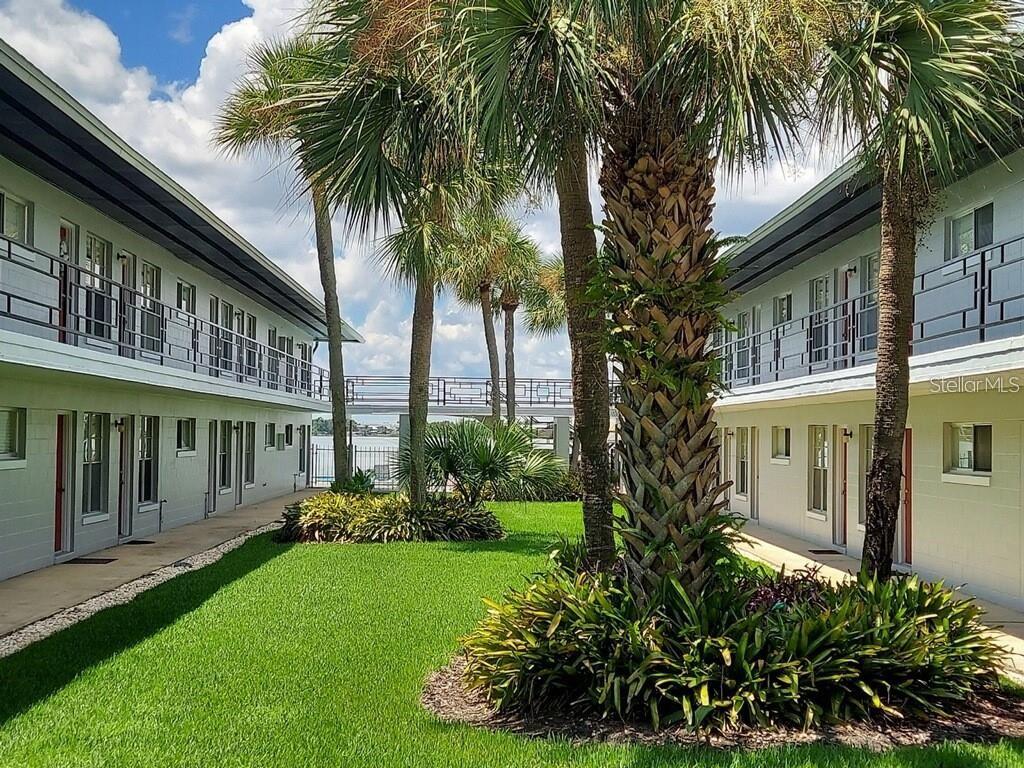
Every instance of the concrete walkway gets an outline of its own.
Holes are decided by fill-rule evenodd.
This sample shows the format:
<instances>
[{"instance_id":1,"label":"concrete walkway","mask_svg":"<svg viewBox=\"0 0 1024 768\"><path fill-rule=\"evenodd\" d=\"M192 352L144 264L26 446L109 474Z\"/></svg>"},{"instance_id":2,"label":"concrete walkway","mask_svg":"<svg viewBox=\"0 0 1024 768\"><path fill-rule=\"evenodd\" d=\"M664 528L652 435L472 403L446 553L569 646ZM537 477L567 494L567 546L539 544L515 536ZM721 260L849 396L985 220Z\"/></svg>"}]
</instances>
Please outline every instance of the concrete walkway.
<instances>
[{"instance_id":1,"label":"concrete walkway","mask_svg":"<svg viewBox=\"0 0 1024 768\"><path fill-rule=\"evenodd\" d=\"M215 547L239 535L280 519L285 506L308 495L312 491L304 491L245 506L154 535L147 538L153 544L137 545L125 544L88 554L93 558L113 558L113 562L101 565L65 563L45 568L0 582L0 637L53 614L97 596L182 559Z\"/></svg>"},{"instance_id":2,"label":"concrete walkway","mask_svg":"<svg viewBox=\"0 0 1024 768\"><path fill-rule=\"evenodd\" d=\"M743 555L778 568L785 567L787 573L802 568L818 567L821 576L833 582L840 582L848 579L859 570L861 560L841 554L816 553L811 550L829 550L826 546L816 544L758 525L748 525L743 530L743 538L737 548ZM985 622L993 627L993 634L1009 653L1007 672L1019 679L1024 679L1024 613L1011 608L978 598L961 588L963 596L974 598L986 611Z\"/></svg>"}]
</instances>

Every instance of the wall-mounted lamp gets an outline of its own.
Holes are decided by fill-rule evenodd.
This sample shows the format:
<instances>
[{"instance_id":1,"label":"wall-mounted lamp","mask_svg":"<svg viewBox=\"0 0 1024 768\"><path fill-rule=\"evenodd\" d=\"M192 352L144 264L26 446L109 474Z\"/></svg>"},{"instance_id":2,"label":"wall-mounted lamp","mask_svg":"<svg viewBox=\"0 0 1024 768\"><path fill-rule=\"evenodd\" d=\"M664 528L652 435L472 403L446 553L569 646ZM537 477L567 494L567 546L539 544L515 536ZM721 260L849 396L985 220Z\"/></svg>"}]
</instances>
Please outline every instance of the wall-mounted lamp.
<instances>
[{"instance_id":1,"label":"wall-mounted lamp","mask_svg":"<svg viewBox=\"0 0 1024 768\"><path fill-rule=\"evenodd\" d=\"M114 424L115 429L120 433L124 433L126 424L123 417L115 420Z\"/></svg>"},{"instance_id":2,"label":"wall-mounted lamp","mask_svg":"<svg viewBox=\"0 0 1024 768\"><path fill-rule=\"evenodd\" d=\"M725 435L730 437L734 436L734 430L730 428L725 429Z\"/></svg>"},{"instance_id":3,"label":"wall-mounted lamp","mask_svg":"<svg viewBox=\"0 0 1024 768\"><path fill-rule=\"evenodd\" d=\"M848 428L844 428L842 434L843 437L848 440L853 438L854 434L853 431Z\"/></svg>"},{"instance_id":4,"label":"wall-mounted lamp","mask_svg":"<svg viewBox=\"0 0 1024 768\"><path fill-rule=\"evenodd\" d=\"M116 256L116 259L120 262L126 262L130 258L130 254L124 251L119 251Z\"/></svg>"}]
</instances>

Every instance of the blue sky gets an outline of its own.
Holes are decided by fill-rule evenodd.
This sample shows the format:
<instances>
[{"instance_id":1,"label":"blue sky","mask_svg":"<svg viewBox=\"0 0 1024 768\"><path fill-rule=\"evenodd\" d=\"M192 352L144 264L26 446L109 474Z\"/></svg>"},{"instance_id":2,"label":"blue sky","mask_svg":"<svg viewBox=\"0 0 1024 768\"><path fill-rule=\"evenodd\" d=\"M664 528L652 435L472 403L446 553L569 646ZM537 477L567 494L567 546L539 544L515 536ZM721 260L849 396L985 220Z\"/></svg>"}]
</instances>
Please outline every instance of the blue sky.
<instances>
[{"instance_id":1,"label":"blue sky","mask_svg":"<svg viewBox=\"0 0 1024 768\"><path fill-rule=\"evenodd\" d=\"M209 39L227 23L253 13L239 0L194 0L188 3L181 0L80 0L74 5L104 20L120 39L124 64L129 67L144 66L162 82L193 82L198 75L199 66Z\"/></svg>"}]
</instances>

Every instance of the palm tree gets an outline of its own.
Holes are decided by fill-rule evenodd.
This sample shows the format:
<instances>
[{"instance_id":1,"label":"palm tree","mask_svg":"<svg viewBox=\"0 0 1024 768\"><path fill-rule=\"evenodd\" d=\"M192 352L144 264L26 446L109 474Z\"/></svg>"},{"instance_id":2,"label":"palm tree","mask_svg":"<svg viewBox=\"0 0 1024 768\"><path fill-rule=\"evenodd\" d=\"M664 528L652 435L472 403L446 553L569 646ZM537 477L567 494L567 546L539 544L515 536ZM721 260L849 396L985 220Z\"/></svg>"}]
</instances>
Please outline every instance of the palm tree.
<instances>
[{"instance_id":1,"label":"palm tree","mask_svg":"<svg viewBox=\"0 0 1024 768\"><path fill-rule=\"evenodd\" d=\"M716 171L734 172L744 165L759 164L791 145L801 118L795 106L806 87L810 49L801 0L705 0L701 2L609 2L593 4L578 0L489 0L466 28L485 112L484 129L511 111L511 124L543 159L552 156L544 137L550 130L564 146L554 178L562 208L572 212L562 219L571 334L590 278L578 268L579 241L594 234L582 225L590 209L585 187L587 136L598 135L603 153L600 186L604 203L603 298L611 315L610 328L591 312L585 326L596 342L608 335L622 386L619 410L625 511L620 527L630 581L641 596L652 593L670 575L695 594L712 576L716 551L729 527L720 514L724 487L718 478L714 410L718 363L708 341L722 322L720 310L728 298L722 282L726 272L712 225ZM604 364L589 371L591 379L604 378ZM567 134L559 125L588 127ZM596 121L589 118L599 107L606 109ZM588 245L587 265L593 263L593 249ZM603 453L608 422L599 441Z\"/></svg>"},{"instance_id":2,"label":"palm tree","mask_svg":"<svg viewBox=\"0 0 1024 768\"><path fill-rule=\"evenodd\" d=\"M547 257L542 260L534 278L524 289L523 294L524 316L528 332L540 336L549 336L560 332L566 327L567 317L565 286L565 267L561 255Z\"/></svg>"},{"instance_id":3,"label":"palm tree","mask_svg":"<svg viewBox=\"0 0 1024 768\"><path fill-rule=\"evenodd\" d=\"M580 470L585 540L589 562L598 567L609 567L615 556L607 447L609 427L609 396L604 318L600 305L587 290L598 276L597 244L590 200L588 164L595 154L602 117L593 7L579 0L560 3L543 0L491 0L459 6L457 0L451 0L456 12L440 16L450 24L456 52L446 60L461 67L455 80L475 83L482 143L490 153L517 155L539 183L556 191L564 263L565 301L572 362L573 409L581 450Z\"/></svg>"},{"instance_id":4,"label":"palm tree","mask_svg":"<svg viewBox=\"0 0 1024 768\"><path fill-rule=\"evenodd\" d=\"M298 152L294 112L283 101L286 90L310 77L308 41L291 40L265 43L250 51L248 75L227 98L221 109L214 138L217 143L233 154L261 151L275 153ZM347 426L342 323L335 268L331 213L323 186L313 182L311 174L300 161L299 167L312 198L319 273L323 291L328 336L329 370L334 452L334 477L339 480L349 479L351 470L346 439Z\"/></svg>"},{"instance_id":5,"label":"palm tree","mask_svg":"<svg viewBox=\"0 0 1024 768\"><path fill-rule=\"evenodd\" d=\"M864 571L883 579L890 577L901 483L903 442L909 399L909 343L912 336L916 247L937 188L972 169L1002 137L1013 135L1020 112L1017 106L1020 78L1017 54L1019 8L1006 0L859 0L835 16L835 23L825 30L819 101L824 132L854 144L865 170L881 181L882 195L878 290L878 330L873 455L867 483L867 516L863 560Z\"/></svg>"},{"instance_id":6,"label":"palm tree","mask_svg":"<svg viewBox=\"0 0 1024 768\"><path fill-rule=\"evenodd\" d=\"M438 284L438 259L464 203L472 198L473 180L467 128L455 107L436 88L437 50L423 30L429 29L429 4L384 5L363 0L316 0L308 10L307 33L316 43L309 57L313 68L306 81L289 92L283 101L295 112L301 167L310 169L313 183L321 186L328 201L341 207L352 226L363 233L399 222L398 231L386 240L381 255L388 260L393 275L414 284L413 328L411 333L409 398L410 496L414 505L422 505L428 492L424 442L426 434L434 302Z\"/></svg>"}]
</instances>

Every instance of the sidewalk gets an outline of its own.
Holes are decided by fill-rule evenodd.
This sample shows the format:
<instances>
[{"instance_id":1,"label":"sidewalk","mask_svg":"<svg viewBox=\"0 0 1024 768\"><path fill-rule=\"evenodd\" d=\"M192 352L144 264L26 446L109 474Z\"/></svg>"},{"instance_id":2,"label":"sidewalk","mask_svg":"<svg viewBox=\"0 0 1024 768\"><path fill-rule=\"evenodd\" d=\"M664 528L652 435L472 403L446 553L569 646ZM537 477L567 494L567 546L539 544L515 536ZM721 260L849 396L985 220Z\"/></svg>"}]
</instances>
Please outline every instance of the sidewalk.
<instances>
[{"instance_id":1,"label":"sidewalk","mask_svg":"<svg viewBox=\"0 0 1024 768\"><path fill-rule=\"evenodd\" d=\"M829 548L803 540L775 530L756 525L749 525L743 529L742 541L736 548L745 556L768 564L777 568L785 567L787 573L802 568L819 567L819 572L822 577L834 582L846 580L859 570L861 560L841 554L819 554L810 550L825 550ZM998 628L991 631L1010 654L1007 672L1018 678L1024 677L1024 613L1011 608L981 599L974 598L986 610L985 623ZM975 597L965 590L959 590L967 597Z\"/></svg>"},{"instance_id":2,"label":"sidewalk","mask_svg":"<svg viewBox=\"0 0 1024 768\"><path fill-rule=\"evenodd\" d=\"M125 544L89 554L90 558L113 558L113 562L98 565L65 563L41 569L0 582L0 637L43 618L102 594L177 561L215 547L239 535L280 519L286 505L307 495L311 491L302 491L246 506L199 521L181 526L147 538L152 544L137 545Z\"/></svg>"}]
</instances>

